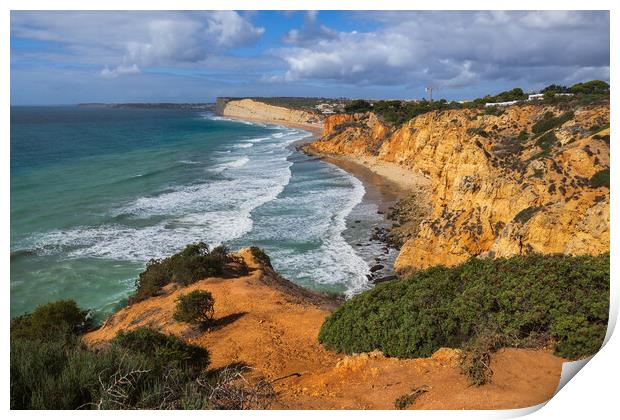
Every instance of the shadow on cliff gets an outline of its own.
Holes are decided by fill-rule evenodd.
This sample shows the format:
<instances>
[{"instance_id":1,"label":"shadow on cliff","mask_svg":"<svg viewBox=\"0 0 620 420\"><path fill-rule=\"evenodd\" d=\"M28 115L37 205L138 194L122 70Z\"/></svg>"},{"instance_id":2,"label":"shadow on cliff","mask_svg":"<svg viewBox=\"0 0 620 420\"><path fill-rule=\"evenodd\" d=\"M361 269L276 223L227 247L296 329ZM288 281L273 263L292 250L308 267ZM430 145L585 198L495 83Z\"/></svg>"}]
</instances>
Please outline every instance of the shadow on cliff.
<instances>
[{"instance_id":1,"label":"shadow on cliff","mask_svg":"<svg viewBox=\"0 0 620 420\"><path fill-rule=\"evenodd\" d=\"M247 314L247 312L237 312L214 320L212 323L204 328L204 331L216 331L234 322Z\"/></svg>"}]
</instances>

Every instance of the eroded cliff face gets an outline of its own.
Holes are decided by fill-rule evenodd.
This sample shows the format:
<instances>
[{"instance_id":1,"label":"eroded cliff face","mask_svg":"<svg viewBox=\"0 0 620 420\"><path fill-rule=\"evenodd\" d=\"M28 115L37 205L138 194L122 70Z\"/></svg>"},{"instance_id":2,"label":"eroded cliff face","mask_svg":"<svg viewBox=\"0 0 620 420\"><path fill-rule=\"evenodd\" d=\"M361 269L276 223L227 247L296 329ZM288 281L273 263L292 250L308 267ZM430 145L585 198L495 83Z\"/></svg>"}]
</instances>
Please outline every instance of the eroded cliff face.
<instances>
[{"instance_id":1,"label":"eroded cliff face","mask_svg":"<svg viewBox=\"0 0 620 420\"><path fill-rule=\"evenodd\" d=\"M294 125L315 129L320 129L322 126L322 121L317 115L310 112L271 105L250 99L232 100L225 101L219 98L215 111L219 114L228 117L258 121Z\"/></svg>"},{"instance_id":2,"label":"eroded cliff face","mask_svg":"<svg viewBox=\"0 0 620 420\"><path fill-rule=\"evenodd\" d=\"M396 262L396 269L402 271L441 264L455 265L473 256L507 256L531 251L546 253L595 254L609 250L609 189L605 187L591 187L590 178L598 172L609 169L609 129L597 129L609 124L609 107L604 105L577 108L569 110L551 106L529 105L506 108L501 115L487 115L481 110L454 110L428 113L413 119L398 129L391 128L372 114L338 115L326 118L324 137L310 146L313 151L344 156L367 157L375 162L395 163L409 170L412 177L421 175L429 181L419 187L425 190L430 208L417 233L406 241ZM545 131L532 133L533 124L543 120L550 121L551 115L564 118Z\"/></svg>"}]
</instances>

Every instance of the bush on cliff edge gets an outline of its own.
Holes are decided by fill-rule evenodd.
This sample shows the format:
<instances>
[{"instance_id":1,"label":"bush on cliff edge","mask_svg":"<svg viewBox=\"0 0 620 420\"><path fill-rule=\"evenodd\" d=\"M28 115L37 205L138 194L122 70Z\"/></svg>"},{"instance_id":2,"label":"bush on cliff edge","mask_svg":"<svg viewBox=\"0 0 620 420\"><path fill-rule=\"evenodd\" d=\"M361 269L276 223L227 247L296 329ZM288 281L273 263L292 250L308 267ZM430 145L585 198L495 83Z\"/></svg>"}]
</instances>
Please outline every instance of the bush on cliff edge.
<instances>
[{"instance_id":1,"label":"bush on cliff edge","mask_svg":"<svg viewBox=\"0 0 620 420\"><path fill-rule=\"evenodd\" d=\"M145 271L140 274L136 284L136 291L134 296L130 299L130 303L143 300L155 295L167 284L174 283L188 285L208 277L217 276L222 276L228 263L235 262L240 266L247 268L239 259L231 255L226 247L222 246L217 247L212 250L203 242L187 245L183 250L169 257L162 259L153 259L148 262Z\"/></svg>"},{"instance_id":2,"label":"bush on cliff edge","mask_svg":"<svg viewBox=\"0 0 620 420\"><path fill-rule=\"evenodd\" d=\"M199 408L211 408L208 392L196 379L209 364L209 355L206 349L185 343L176 337L145 328L121 332L111 341L110 345L98 350L87 348L81 341L86 311L81 310L73 301L60 301L40 306L33 312L11 321L10 362L10 409L72 409L185 408L188 404L195 408L195 400L189 404L188 398L199 396L203 403ZM41 326L53 327L48 329Z\"/></svg>"},{"instance_id":3,"label":"bush on cliff edge","mask_svg":"<svg viewBox=\"0 0 620 420\"><path fill-rule=\"evenodd\" d=\"M608 253L597 256L531 255L497 259L472 259L451 269L441 266L419 271L400 281L382 284L349 300L326 320L319 333L319 341L330 349L347 353L368 352L379 348L386 355L406 358L427 357L441 347L467 347L479 337L493 333L496 341L503 345L535 347L553 343L556 354L569 358L577 358L595 353L601 345L607 328L610 278L610 262Z\"/></svg>"},{"instance_id":4,"label":"bush on cliff edge","mask_svg":"<svg viewBox=\"0 0 620 420\"><path fill-rule=\"evenodd\" d=\"M176 321L207 326L213 321L214 309L214 299L211 293L206 291L196 290L186 294L181 295L176 301L177 303L174 310L173 317Z\"/></svg>"}]
</instances>

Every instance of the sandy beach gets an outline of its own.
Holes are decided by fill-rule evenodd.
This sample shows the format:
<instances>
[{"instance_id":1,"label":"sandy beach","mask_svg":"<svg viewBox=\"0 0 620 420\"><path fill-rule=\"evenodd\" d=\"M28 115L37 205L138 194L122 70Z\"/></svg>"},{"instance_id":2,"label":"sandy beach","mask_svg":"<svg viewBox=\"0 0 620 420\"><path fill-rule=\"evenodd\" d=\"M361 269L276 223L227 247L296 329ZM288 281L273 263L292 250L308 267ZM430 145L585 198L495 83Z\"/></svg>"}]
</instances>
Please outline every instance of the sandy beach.
<instances>
[{"instance_id":1,"label":"sandy beach","mask_svg":"<svg viewBox=\"0 0 620 420\"><path fill-rule=\"evenodd\" d=\"M270 124L311 131L316 139L320 138L323 132L323 128L322 124L306 124L289 122L285 122L281 120L271 120L267 119L251 118L247 117L241 118L225 115L223 118L240 121L253 122L265 124Z\"/></svg>"},{"instance_id":2,"label":"sandy beach","mask_svg":"<svg viewBox=\"0 0 620 420\"><path fill-rule=\"evenodd\" d=\"M335 164L359 177L360 179L372 184L384 191L387 196L396 195L401 198L408 195L412 192L429 185L429 180L424 176L395 163L383 161L375 157L367 156L362 157L335 155L318 152L310 148L303 151Z\"/></svg>"}]
</instances>

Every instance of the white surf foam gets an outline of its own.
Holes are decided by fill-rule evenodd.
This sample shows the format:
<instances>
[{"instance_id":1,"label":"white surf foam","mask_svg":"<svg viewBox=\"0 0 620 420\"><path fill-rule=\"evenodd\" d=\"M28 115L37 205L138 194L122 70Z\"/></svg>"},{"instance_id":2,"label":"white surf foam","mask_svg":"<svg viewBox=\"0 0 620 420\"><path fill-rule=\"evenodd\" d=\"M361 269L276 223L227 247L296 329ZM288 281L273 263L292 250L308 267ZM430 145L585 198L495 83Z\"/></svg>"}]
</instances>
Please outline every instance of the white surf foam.
<instances>
[{"instance_id":1,"label":"white surf foam","mask_svg":"<svg viewBox=\"0 0 620 420\"><path fill-rule=\"evenodd\" d=\"M186 164L204 164L206 169L223 174L192 185L174 186L156 195L138 197L112 211L113 216L123 215L124 223L84 226L36 234L30 238L28 248L43 253L64 253L70 257L89 257L141 262L170 255L191 242L204 241L212 246L237 240L246 247L254 240L268 240L283 245L276 246L271 256L276 266L291 275L291 280L308 279L309 283L332 284L346 284L348 296L370 287L366 278L369 266L344 239L345 222L352 209L363 199L364 187L360 181L337 167L325 164L320 170L309 175L305 184L294 187L299 190L295 194L279 197L291 179L290 144L306 136L308 132L292 129L283 129L266 136L243 140L237 143L223 143L222 148L210 154L211 162L182 161ZM260 217L261 226L256 226L255 210L267 204L273 214ZM294 243L303 243L302 248L295 248Z\"/></svg>"},{"instance_id":2,"label":"white surf foam","mask_svg":"<svg viewBox=\"0 0 620 420\"><path fill-rule=\"evenodd\" d=\"M296 131L280 138L261 137L260 147L237 149L226 155L213 153L211 169L225 170L225 179L206 180L200 184L178 186L156 195L139 197L113 211L112 216L123 215L129 225L111 224L96 227L86 226L37 234L30 238L28 249L52 253L65 252L71 257L91 257L144 262L151 258L160 258L177 251L188 243L201 240L213 245L228 242L250 232L253 226L252 211L276 198L288 183L291 176L290 167L292 163L286 159L292 152L286 148L288 143L296 140L301 134ZM139 226L148 225L145 227L131 227L131 220L135 220ZM153 225L148 222L154 217L161 221Z\"/></svg>"},{"instance_id":3,"label":"white surf foam","mask_svg":"<svg viewBox=\"0 0 620 420\"><path fill-rule=\"evenodd\" d=\"M369 284L366 276L369 272L369 266L356 252L354 248L345 240L342 234L346 228L346 219L354 207L362 201L365 191L363 184L356 178L338 168L334 168L351 182L352 188L345 194L337 189L332 190L330 195L321 199L339 204L333 206L330 210L335 212L323 234L324 238L321 247L317 250L311 253L310 257L315 259L316 263L305 268L305 275L318 283L327 284L345 284L347 288L345 294L349 297L368 288ZM301 267L303 262L295 255L291 255L290 263L294 266ZM340 196L338 201L336 195Z\"/></svg>"},{"instance_id":4,"label":"white surf foam","mask_svg":"<svg viewBox=\"0 0 620 420\"><path fill-rule=\"evenodd\" d=\"M286 196L280 196L264 207L265 211L255 215L260 223L250 234L244 237L243 241L281 244L268 249L276 268L291 278L308 284L345 285L348 297L370 287L366 276L369 272L369 266L343 236L346 226L346 219L353 209L362 201L365 191L363 184L356 178L335 166L325 165L320 171L321 177L315 171L304 179L297 178Z\"/></svg>"},{"instance_id":5,"label":"white surf foam","mask_svg":"<svg viewBox=\"0 0 620 420\"><path fill-rule=\"evenodd\" d=\"M231 162L230 162L223 164L225 167L230 168L238 168L243 166L249 162L250 160L248 156L244 156L242 157Z\"/></svg>"}]
</instances>

